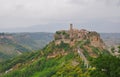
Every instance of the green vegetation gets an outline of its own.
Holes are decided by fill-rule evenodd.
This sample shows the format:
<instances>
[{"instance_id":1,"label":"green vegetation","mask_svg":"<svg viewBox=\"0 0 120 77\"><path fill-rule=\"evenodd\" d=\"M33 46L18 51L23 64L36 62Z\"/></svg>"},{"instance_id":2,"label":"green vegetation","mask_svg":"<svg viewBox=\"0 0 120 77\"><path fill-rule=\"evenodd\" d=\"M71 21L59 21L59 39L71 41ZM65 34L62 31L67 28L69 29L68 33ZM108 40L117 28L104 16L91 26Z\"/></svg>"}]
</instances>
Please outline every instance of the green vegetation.
<instances>
[{"instance_id":1,"label":"green vegetation","mask_svg":"<svg viewBox=\"0 0 120 77\"><path fill-rule=\"evenodd\" d=\"M118 51L120 54L120 46L118 46Z\"/></svg>"},{"instance_id":2,"label":"green vegetation","mask_svg":"<svg viewBox=\"0 0 120 77\"><path fill-rule=\"evenodd\" d=\"M8 72L8 73L1 76L2 77L119 77L120 75L120 68L118 68L120 64L120 59L113 56L102 55L99 57L93 60L92 59L91 66L95 68L88 68L88 69L84 67L83 63L79 55L73 52L69 52L67 55L63 56L61 55L54 58L48 59L47 60L47 56L46 54L46 56L41 54L42 51L46 51L44 52L47 54L46 49L47 47L47 50L51 50L51 51L55 49L58 47L57 49L61 49L63 47L61 46L56 46L56 47L51 49L52 45L54 46L54 42L52 42L48 45L41 51L39 51L35 53L27 53L25 54L0 64L0 71L1 73L6 71L19 64L20 65L13 70L14 71ZM63 45L67 47L67 45L61 42L61 45ZM32 61L33 60L35 61Z\"/></svg>"},{"instance_id":3,"label":"green vegetation","mask_svg":"<svg viewBox=\"0 0 120 77\"><path fill-rule=\"evenodd\" d=\"M24 54L14 58L0 63L0 72L6 72L4 71L8 70L14 66L20 63L21 64L31 60L37 57L36 55L38 54L38 51L35 55L35 53L31 52L31 53L26 52L28 53L24 53Z\"/></svg>"},{"instance_id":4,"label":"green vegetation","mask_svg":"<svg viewBox=\"0 0 120 77\"><path fill-rule=\"evenodd\" d=\"M58 45L55 45L55 42L53 41L54 42L50 42L47 46L42 49L42 51L43 51L45 56L46 56L51 53L56 52L60 52L64 50L66 52L70 52L74 49L71 48L69 44L62 42Z\"/></svg>"},{"instance_id":5,"label":"green vegetation","mask_svg":"<svg viewBox=\"0 0 120 77\"><path fill-rule=\"evenodd\" d=\"M75 46L78 46L83 47L85 45L89 45L90 44L90 40L88 39L86 40L77 41Z\"/></svg>"},{"instance_id":6,"label":"green vegetation","mask_svg":"<svg viewBox=\"0 0 120 77\"><path fill-rule=\"evenodd\" d=\"M37 32L33 33L17 33L13 34L14 37L18 44L19 44L26 47L27 48L33 50L37 50L42 48L52 40L53 40L53 33Z\"/></svg>"},{"instance_id":7,"label":"green vegetation","mask_svg":"<svg viewBox=\"0 0 120 77\"><path fill-rule=\"evenodd\" d=\"M92 50L95 54L100 55L101 53L99 49L100 48L97 48L93 46L91 46Z\"/></svg>"},{"instance_id":8,"label":"green vegetation","mask_svg":"<svg viewBox=\"0 0 120 77\"><path fill-rule=\"evenodd\" d=\"M0 62L1 62L7 59L12 57L12 56L4 54L5 53L0 52Z\"/></svg>"},{"instance_id":9,"label":"green vegetation","mask_svg":"<svg viewBox=\"0 0 120 77\"><path fill-rule=\"evenodd\" d=\"M35 32L37 33L0 33L0 38L1 36L0 41L0 62L14 57L17 56L22 53L27 52L35 51L42 48L49 42L53 39L53 34L51 33Z\"/></svg>"},{"instance_id":10,"label":"green vegetation","mask_svg":"<svg viewBox=\"0 0 120 77\"><path fill-rule=\"evenodd\" d=\"M60 31L56 31L56 35L57 33L58 35L62 33Z\"/></svg>"},{"instance_id":11,"label":"green vegetation","mask_svg":"<svg viewBox=\"0 0 120 77\"><path fill-rule=\"evenodd\" d=\"M20 53L25 52L32 51L28 49L19 44L16 43L12 40L5 38L2 39L0 39L0 44L1 42L0 46L0 50L1 56L0 57L1 61L3 61L18 55L20 54L17 52L22 52Z\"/></svg>"},{"instance_id":12,"label":"green vegetation","mask_svg":"<svg viewBox=\"0 0 120 77\"><path fill-rule=\"evenodd\" d=\"M55 40L58 40L62 38L63 36L64 38L65 39L69 39L70 37L69 33L68 33L65 31L56 31L55 38Z\"/></svg>"},{"instance_id":13,"label":"green vegetation","mask_svg":"<svg viewBox=\"0 0 120 77\"><path fill-rule=\"evenodd\" d=\"M10 69L13 68L13 71L6 73L8 74L4 74L0 77L75 77L73 76L78 77L89 77L89 73L87 69L85 68L83 68L83 62L81 60L80 56L77 54L73 52L72 53L72 48L68 44L61 42L61 44L59 45L55 45L54 41L53 41L40 51L39 51L35 53L27 53L18 57L15 58L2 63L1 62L0 68L1 66L0 71L1 73L5 72L5 71ZM63 49L69 54L62 56L64 55L60 55L54 58L52 58L48 59L47 56L53 52L59 52ZM60 51L55 51L58 50Z\"/></svg>"},{"instance_id":14,"label":"green vegetation","mask_svg":"<svg viewBox=\"0 0 120 77\"><path fill-rule=\"evenodd\" d=\"M103 49L97 48L93 46L91 46L91 43L89 39L85 40L83 40L76 42L77 43L73 46L67 43L64 43L62 40L60 44L56 45L54 40L51 42L42 49L40 51L32 52L26 52L25 53L26 49L23 54L19 56L6 61L0 63L0 77L119 77L120 75L120 67L119 69L120 62L120 58L117 58L109 55L108 51L107 51ZM78 47L82 49L81 50L89 62L89 66L91 66L90 68L86 68L86 67L84 64L84 62L81 57L79 53L78 51L77 53ZM24 46L18 45L14 45L16 46L16 50L23 51L22 47L25 47L26 45ZM57 34L61 34L66 35L66 32L63 31L62 33L58 32ZM28 41L23 44L28 43L30 41ZM94 56L95 56L95 58L91 57ZM21 36L24 37L24 35ZM27 35L26 39L28 37ZM24 43L20 43L22 44Z\"/></svg>"},{"instance_id":15,"label":"green vegetation","mask_svg":"<svg viewBox=\"0 0 120 77\"><path fill-rule=\"evenodd\" d=\"M115 49L113 46L111 49L112 53L114 53Z\"/></svg>"},{"instance_id":16,"label":"green vegetation","mask_svg":"<svg viewBox=\"0 0 120 77\"><path fill-rule=\"evenodd\" d=\"M120 58L114 57L116 56L112 56L108 55L110 56L104 55L102 55L96 59L92 62L92 66L96 68L94 71L91 71L91 77L119 77L120 75L120 66L119 68L120 62Z\"/></svg>"},{"instance_id":17,"label":"green vegetation","mask_svg":"<svg viewBox=\"0 0 120 77\"><path fill-rule=\"evenodd\" d=\"M66 43L65 44L62 40L61 43L59 45L55 46L60 49L64 49L66 51L71 51L70 45Z\"/></svg>"}]
</instances>

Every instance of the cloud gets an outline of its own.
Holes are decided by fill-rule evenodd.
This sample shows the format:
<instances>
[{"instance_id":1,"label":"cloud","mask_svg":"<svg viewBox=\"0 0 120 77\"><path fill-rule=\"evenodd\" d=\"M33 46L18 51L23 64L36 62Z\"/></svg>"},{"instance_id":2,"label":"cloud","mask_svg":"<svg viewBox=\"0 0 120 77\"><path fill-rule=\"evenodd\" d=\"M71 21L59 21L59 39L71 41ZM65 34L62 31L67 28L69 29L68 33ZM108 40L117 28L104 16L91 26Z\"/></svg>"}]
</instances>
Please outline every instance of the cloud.
<instances>
[{"instance_id":1,"label":"cloud","mask_svg":"<svg viewBox=\"0 0 120 77\"><path fill-rule=\"evenodd\" d=\"M57 27L54 26L58 24L64 25L62 24L65 24L74 23L78 25L85 25L96 24L95 28L98 29L97 27L99 27L96 25L103 25L103 24L102 23L107 23L107 25L111 25L111 23L114 27L114 24L118 24L120 21L120 9L119 4L120 6L120 0L0 0L0 29L11 29L15 28L16 29L23 28L27 28L35 25L39 25L41 27L40 25L48 26L48 24L52 26L53 25L56 29L57 31ZM105 27L106 25L104 24L104 25ZM43 30L45 31L44 28Z\"/></svg>"},{"instance_id":2,"label":"cloud","mask_svg":"<svg viewBox=\"0 0 120 77\"><path fill-rule=\"evenodd\" d=\"M107 5L109 6L113 5L111 6L120 6L120 0L95 0L98 2L102 2Z\"/></svg>"}]
</instances>

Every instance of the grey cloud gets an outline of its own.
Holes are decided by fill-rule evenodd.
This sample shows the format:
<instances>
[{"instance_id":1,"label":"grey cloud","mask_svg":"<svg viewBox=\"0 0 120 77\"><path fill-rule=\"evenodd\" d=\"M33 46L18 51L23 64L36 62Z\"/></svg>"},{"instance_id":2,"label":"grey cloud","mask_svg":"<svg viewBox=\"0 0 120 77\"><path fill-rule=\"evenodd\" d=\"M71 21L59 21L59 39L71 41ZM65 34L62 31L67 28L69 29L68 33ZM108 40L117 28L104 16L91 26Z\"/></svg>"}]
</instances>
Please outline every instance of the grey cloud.
<instances>
[{"instance_id":1,"label":"grey cloud","mask_svg":"<svg viewBox=\"0 0 120 77\"><path fill-rule=\"evenodd\" d=\"M118 24L120 21L120 7L115 7L120 5L120 0L0 0L0 30L2 30L7 31L6 30L15 28L13 31L16 29L18 29L17 30L21 28L21 31L25 30L26 32L26 28L30 30L27 31L32 31L33 26L34 27L36 27L36 26L33 25L38 25L40 27L44 26L45 27L46 27L50 25L52 28L51 30L53 31L58 29L59 28L54 25L60 25L58 26L64 25L63 28L66 27L64 24L74 23L77 25L89 25L94 24L97 26L93 26L98 30L98 25L105 25L103 26L110 25L120 25ZM43 28L42 31L47 31L45 30L47 29ZM38 30L38 29L35 28L35 30L39 31ZM105 23L107 24L102 24ZM88 27L90 26L85 26ZM24 27L25 29L23 29ZM60 29L62 29L61 27ZM111 29L110 31L112 31ZM32 25L32 28L31 27ZM92 28L93 30L93 27Z\"/></svg>"},{"instance_id":2,"label":"grey cloud","mask_svg":"<svg viewBox=\"0 0 120 77\"><path fill-rule=\"evenodd\" d=\"M98 2L102 2L109 6L109 5L118 6L120 5L120 0L95 0Z\"/></svg>"},{"instance_id":3,"label":"grey cloud","mask_svg":"<svg viewBox=\"0 0 120 77\"><path fill-rule=\"evenodd\" d=\"M83 5L89 2L87 1L89 0L85 1L87 0L70 0L67 2L74 4L79 4Z\"/></svg>"}]
</instances>

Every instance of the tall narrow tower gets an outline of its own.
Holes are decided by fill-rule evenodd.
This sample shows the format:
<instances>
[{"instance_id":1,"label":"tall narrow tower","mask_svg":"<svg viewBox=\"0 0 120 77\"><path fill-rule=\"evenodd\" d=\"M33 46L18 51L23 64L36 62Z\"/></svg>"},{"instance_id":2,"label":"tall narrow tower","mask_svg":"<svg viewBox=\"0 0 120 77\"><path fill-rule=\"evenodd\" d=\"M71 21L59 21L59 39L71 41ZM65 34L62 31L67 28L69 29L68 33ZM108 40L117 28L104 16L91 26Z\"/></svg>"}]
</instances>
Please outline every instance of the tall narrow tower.
<instances>
[{"instance_id":1,"label":"tall narrow tower","mask_svg":"<svg viewBox=\"0 0 120 77\"><path fill-rule=\"evenodd\" d=\"M73 24L70 24L70 37L72 40L73 34Z\"/></svg>"},{"instance_id":2,"label":"tall narrow tower","mask_svg":"<svg viewBox=\"0 0 120 77\"><path fill-rule=\"evenodd\" d=\"M70 24L70 33L73 29L73 24Z\"/></svg>"}]
</instances>

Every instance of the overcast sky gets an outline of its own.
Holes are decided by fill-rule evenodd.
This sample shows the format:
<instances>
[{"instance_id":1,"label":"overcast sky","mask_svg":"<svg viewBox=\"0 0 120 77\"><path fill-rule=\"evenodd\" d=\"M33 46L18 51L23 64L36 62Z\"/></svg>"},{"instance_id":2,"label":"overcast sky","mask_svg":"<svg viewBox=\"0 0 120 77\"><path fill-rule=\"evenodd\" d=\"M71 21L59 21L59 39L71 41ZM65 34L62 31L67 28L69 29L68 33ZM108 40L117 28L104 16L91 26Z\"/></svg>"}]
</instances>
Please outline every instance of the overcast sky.
<instances>
[{"instance_id":1,"label":"overcast sky","mask_svg":"<svg viewBox=\"0 0 120 77\"><path fill-rule=\"evenodd\" d=\"M69 24L72 23L74 24L75 28L80 28L78 29L84 28L90 30L94 30L100 32L120 32L120 0L0 0L0 32L41 32L55 32L56 30L63 29L67 29L69 28Z\"/></svg>"}]
</instances>

